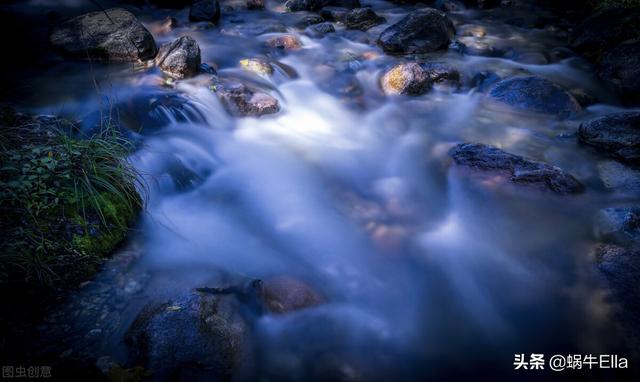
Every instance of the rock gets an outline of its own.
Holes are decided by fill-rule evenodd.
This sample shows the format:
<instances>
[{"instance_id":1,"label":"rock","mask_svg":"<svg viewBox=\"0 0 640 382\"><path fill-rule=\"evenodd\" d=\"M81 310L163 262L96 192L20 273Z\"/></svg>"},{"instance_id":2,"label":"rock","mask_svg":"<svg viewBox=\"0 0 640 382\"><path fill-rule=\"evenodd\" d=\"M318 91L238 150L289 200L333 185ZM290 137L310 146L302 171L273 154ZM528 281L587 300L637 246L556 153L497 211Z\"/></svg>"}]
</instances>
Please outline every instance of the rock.
<instances>
[{"instance_id":1,"label":"rock","mask_svg":"<svg viewBox=\"0 0 640 382\"><path fill-rule=\"evenodd\" d=\"M273 68L267 60L259 58L251 58L249 59L244 59L239 61L240 66L244 69L261 75L269 75L273 74Z\"/></svg>"},{"instance_id":2,"label":"rock","mask_svg":"<svg viewBox=\"0 0 640 382\"><path fill-rule=\"evenodd\" d=\"M359 8L361 7L361 4L359 0L325 0L323 5L330 6L343 7L348 9Z\"/></svg>"},{"instance_id":3,"label":"rock","mask_svg":"<svg viewBox=\"0 0 640 382\"><path fill-rule=\"evenodd\" d=\"M241 83L227 80L223 80L214 86L216 93L231 114L242 116L258 116L275 113L279 111L279 105L277 99L265 93L256 91Z\"/></svg>"},{"instance_id":4,"label":"rock","mask_svg":"<svg viewBox=\"0 0 640 382\"><path fill-rule=\"evenodd\" d=\"M422 8L422 9L412 12L395 24L390 26L382 32L377 42L385 52L392 54L415 54L426 53L446 48L455 34L455 30L453 24L444 12L429 8Z\"/></svg>"},{"instance_id":5,"label":"rock","mask_svg":"<svg viewBox=\"0 0 640 382\"><path fill-rule=\"evenodd\" d=\"M296 36L292 35L283 35L281 36L273 37L267 40L267 45L273 48L284 50L296 50L302 47L302 43Z\"/></svg>"},{"instance_id":6,"label":"rock","mask_svg":"<svg viewBox=\"0 0 640 382\"><path fill-rule=\"evenodd\" d=\"M291 12L305 11L309 11L313 12L318 11L322 8L323 4L323 0L288 0L285 4L285 9Z\"/></svg>"},{"instance_id":7,"label":"rock","mask_svg":"<svg viewBox=\"0 0 640 382\"><path fill-rule=\"evenodd\" d=\"M553 114L565 118L581 111L581 108L577 101L566 91L556 84L548 80L538 77L531 76L529 77L515 77L503 80L494 85L489 92L489 96L493 99L519 109L541 113Z\"/></svg>"},{"instance_id":8,"label":"rock","mask_svg":"<svg viewBox=\"0 0 640 382\"><path fill-rule=\"evenodd\" d=\"M640 41L635 41L621 44L605 54L602 58L600 63L601 69L599 74L601 78L613 84L614 87L622 100L629 104L640 104Z\"/></svg>"},{"instance_id":9,"label":"rock","mask_svg":"<svg viewBox=\"0 0 640 382\"><path fill-rule=\"evenodd\" d=\"M640 279L640 249L636 247L629 247L627 248L611 244L602 244L597 247L596 252L596 260L599 268L607 280L614 294L616 300L620 302L625 310L626 315L631 314L631 322L635 325L640 317L640 309L638 309L640 301L640 294L637 286Z\"/></svg>"},{"instance_id":10,"label":"rock","mask_svg":"<svg viewBox=\"0 0 640 382\"><path fill-rule=\"evenodd\" d=\"M252 10L260 10L265 8L265 0L247 0L247 9Z\"/></svg>"},{"instance_id":11,"label":"rock","mask_svg":"<svg viewBox=\"0 0 640 382\"><path fill-rule=\"evenodd\" d=\"M307 284L294 278L283 276L263 281L263 299L266 310L272 313L282 314L297 310L322 304L325 299L311 287Z\"/></svg>"},{"instance_id":12,"label":"rock","mask_svg":"<svg viewBox=\"0 0 640 382\"><path fill-rule=\"evenodd\" d=\"M206 21L216 23L220 20L220 5L218 0L195 0L191 6L189 14L189 20L195 22Z\"/></svg>"},{"instance_id":13,"label":"rock","mask_svg":"<svg viewBox=\"0 0 640 382\"><path fill-rule=\"evenodd\" d=\"M346 8L342 7L327 6L329 7L323 7L320 13L321 17L326 21L343 23L346 15L350 11Z\"/></svg>"},{"instance_id":14,"label":"rock","mask_svg":"<svg viewBox=\"0 0 640 382\"><path fill-rule=\"evenodd\" d=\"M499 76L493 72L486 71L482 71L474 75L471 81L471 87L477 87L480 92L485 92L495 85L495 84L501 80Z\"/></svg>"},{"instance_id":15,"label":"rock","mask_svg":"<svg viewBox=\"0 0 640 382\"><path fill-rule=\"evenodd\" d=\"M312 25L305 29L305 30L310 36L315 37L321 37L329 33L334 33L335 29L332 23L328 22L323 22L321 23Z\"/></svg>"},{"instance_id":16,"label":"rock","mask_svg":"<svg viewBox=\"0 0 640 382\"><path fill-rule=\"evenodd\" d=\"M386 94L414 95L421 95L428 91L432 85L431 78L428 71L424 69L418 63L403 63L395 66L386 72L382 77L380 82L383 90Z\"/></svg>"},{"instance_id":17,"label":"rock","mask_svg":"<svg viewBox=\"0 0 640 382\"><path fill-rule=\"evenodd\" d=\"M611 154L621 160L629 162L636 162L640 161L640 112L621 112L603 116L581 124L578 129L578 137L579 141L600 150Z\"/></svg>"},{"instance_id":18,"label":"rock","mask_svg":"<svg viewBox=\"0 0 640 382\"><path fill-rule=\"evenodd\" d=\"M346 13L344 17L344 21L345 25L348 29L356 29L365 31L375 26L386 22L385 18L378 15L370 8L356 8Z\"/></svg>"},{"instance_id":19,"label":"rock","mask_svg":"<svg viewBox=\"0 0 640 382\"><path fill-rule=\"evenodd\" d=\"M460 74L458 70L452 65L444 63L428 63L423 63L419 65L428 73L432 83L446 83L451 84L457 86L460 84Z\"/></svg>"},{"instance_id":20,"label":"rock","mask_svg":"<svg viewBox=\"0 0 640 382\"><path fill-rule=\"evenodd\" d=\"M603 183L606 188L617 193L632 195L636 195L640 194L640 170L636 169L614 160L606 160L598 163L597 166L598 173Z\"/></svg>"},{"instance_id":21,"label":"rock","mask_svg":"<svg viewBox=\"0 0 640 382\"><path fill-rule=\"evenodd\" d=\"M89 58L110 61L132 61L153 59L157 52L157 47L151 34L136 18L132 13L120 8L112 8L107 10L88 13L69 20L54 28L50 38L51 45L63 54L75 58Z\"/></svg>"},{"instance_id":22,"label":"rock","mask_svg":"<svg viewBox=\"0 0 640 382\"><path fill-rule=\"evenodd\" d=\"M146 306L139 314L129 329L125 337L129 350L131 364L142 365L149 370L153 370L154 379L163 380L176 379L182 381L181 374L187 370L200 376L201 380L228 380L240 362L248 330L247 325L238 312L242 307L233 294L217 295L192 293L173 301Z\"/></svg>"},{"instance_id":23,"label":"rock","mask_svg":"<svg viewBox=\"0 0 640 382\"><path fill-rule=\"evenodd\" d=\"M165 19L159 22L156 22L150 25L150 29L152 34L158 35L162 35L167 34L177 27L178 23L174 17L167 16Z\"/></svg>"},{"instance_id":24,"label":"rock","mask_svg":"<svg viewBox=\"0 0 640 382\"><path fill-rule=\"evenodd\" d=\"M640 207L617 207L615 208L607 208L600 211L596 217L596 233L597 237L605 241L623 244L629 242L640 242Z\"/></svg>"},{"instance_id":25,"label":"rock","mask_svg":"<svg viewBox=\"0 0 640 382\"><path fill-rule=\"evenodd\" d=\"M296 27L303 29L304 29L312 25L322 23L325 21L321 16L317 15L306 15L300 20L296 23Z\"/></svg>"},{"instance_id":26,"label":"rock","mask_svg":"<svg viewBox=\"0 0 640 382\"><path fill-rule=\"evenodd\" d=\"M198 72L201 64L201 54L200 49L196 41L191 36L183 36L170 43L165 44L161 46L155 60L156 65L165 73L174 78L179 79L195 76Z\"/></svg>"},{"instance_id":27,"label":"rock","mask_svg":"<svg viewBox=\"0 0 640 382\"><path fill-rule=\"evenodd\" d=\"M489 9L494 8L500 5L501 4L501 0L477 0L477 6L481 9Z\"/></svg>"},{"instance_id":28,"label":"rock","mask_svg":"<svg viewBox=\"0 0 640 382\"><path fill-rule=\"evenodd\" d=\"M524 158L487 145L463 143L456 146L450 150L449 154L453 159L456 165L485 173L489 173L519 185L551 191L558 194L575 194L583 191L584 186L571 175L556 167L543 163Z\"/></svg>"},{"instance_id":29,"label":"rock","mask_svg":"<svg viewBox=\"0 0 640 382\"><path fill-rule=\"evenodd\" d=\"M602 56L604 52L624 41L635 38L640 37L640 7L634 8L605 8L586 19L574 29L570 37L571 47L576 51L592 59L597 60Z\"/></svg>"}]
</instances>

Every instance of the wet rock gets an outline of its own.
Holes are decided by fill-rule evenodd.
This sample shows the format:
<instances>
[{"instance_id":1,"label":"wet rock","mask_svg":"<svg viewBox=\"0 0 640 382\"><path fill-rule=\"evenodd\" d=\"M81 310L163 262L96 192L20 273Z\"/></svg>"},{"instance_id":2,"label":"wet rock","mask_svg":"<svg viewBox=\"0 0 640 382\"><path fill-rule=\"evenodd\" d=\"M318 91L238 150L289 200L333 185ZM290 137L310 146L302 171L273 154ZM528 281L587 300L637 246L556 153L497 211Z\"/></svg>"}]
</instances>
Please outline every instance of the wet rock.
<instances>
[{"instance_id":1,"label":"wet rock","mask_svg":"<svg viewBox=\"0 0 640 382\"><path fill-rule=\"evenodd\" d=\"M307 11L311 11L313 12L318 11L322 8L323 4L323 0L288 0L285 4L285 8L290 12Z\"/></svg>"},{"instance_id":2,"label":"wet rock","mask_svg":"<svg viewBox=\"0 0 640 382\"><path fill-rule=\"evenodd\" d=\"M452 65L444 63L423 63L419 65L428 73L432 83L442 83L449 84L457 86L460 84L460 74L456 67Z\"/></svg>"},{"instance_id":3,"label":"wet rock","mask_svg":"<svg viewBox=\"0 0 640 382\"><path fill-rule=\"evenodd\" d=\"M247 9L252 10L257 10L264 9L265 7L265 0L247 0Z\"/></svg>"},{"instance_id":4,"label":"wet rock","mask_svg":"<svg viewBox=\"0 0 640 382\"><path fill-rule=\"evenodd\" d=\"M297 279L286 276L283 276L263 281L263 298L265 307L268 312L281 314L318 305L324 303L324 298L309 285Z\"/></svg>"},{"instance_id":5,"label":"wet rock","mask_svg":"<svg viewBox=\"0 0 640 382\"><path fill-rule=\"evenodd\" d=\"M359 0L325 0L324 5L330 6L343 7L348 9L359 8L361 7L361 4Z\"/></svg>"},{"instance_id":6,"label":"wet rock","mask_svg":"<svg viewBox=\"0 0 640 382\"><path fill-rule=\"evenodd\" d=\"M194 22L205 21L216 23L220 20L220 5L218 0L195 0L191 6L189 14L189 20Z\"/></svg>"},{"instance_id":7,"label":"wet rock","mask_svg":"<svg viewBox=\"0 0 640 382\"><path fill-rule=\"evenodd\" d=\"M195 76L198 72L201 64L201 54L200 49L196 41L191 36L183 36L170 43L165 44L161 46L155 60L156 65L165 73L174 78L179 79Z\"/></svg>"},{"instance_id":8,"label":"wet rock","mask_svg":"<svg viewBox=\"0 0 640 382\"><path fill-rule=\"evenodd\" d=\"M353 99L362 95L363 91L361 84L353 73L347 70L346 71L334 73L335 74L323 78L319 78L319 82L318 84L321 89L326 92L342 98Z\"/></svg>"},{"instance_id":9,"label":"wet rock","mask_svg":"<svg viewBox=\"0 0 640 382\"><path fill-rule=\"evenodd\" d=\"M308 15L306 16L305 16L299 21L296 24L297 27L303 29L316 24L322 23L325 21L321 16L317 15Z\"/></svg>"},{"instance_id":10,"label":"wet rock","mask_svg":"<svg viewBox=\"0 0 640 382\"><path fill-rule=\"evenodd\" d=\"M413 54L426 53L446 48L455 34L455 30L453 24L444 12L430 8L423 8L408 15L395 24L389 27L382 32L377 42L385 52L393 54Z\"/></svg>"},{"instance_id":11,"label":"wet rock","mask_svg":"<svg viewBox=\"0 0 640 382\"><path fill-rule=\"evenodd\" d=\"M365 31L377 25L384 23L386 20L385 18L378 15L370 8L355 8L345 14L344 18L344 22L345 26L349 29L356 29L360 30Z\"/></svg>"},{"instance_id":12,"label":"wet rock","mask_svg":"<svg viewBox=\"0 0 640 382\"><path fill-rule=\"evenodd\" d=\"M261 75L269 75L273 74L273 68L267 60L260 58L251 58L249 59L244 59L239 62L240 66L244 69Z\"/></svg>"},{"instance_id":13,"label":"wet rock","mask_svg":"<svg viewBox=\"0 0 640 382\"><path fill-rule=\"evenodd\" d=\"M578 129L578 140L597 149L611 154L621 160L629 162L636 162L640 161L640 112L622 112L603 116L581 124Z\"/></svg>"},{"instance_id":14,"label":"wet rock","mask_svg":"<svg viewBox=\"0 0 640 382\"><path fill-rule=\"evenodd\" d=\"M232 114L240 116L258 116L275 113L279 111L279 103L275 98L265 93L253 89L239 82L228 80L222 80L212 87L218 96L225 105L228 111Z\"/></svg>"},{"instance_id":15,"label":"wet rock","mask_svg":"<svg viewBox=\"0 0 640 382\"><path fill-rule=\"evenodd\" d=\"M493 99L511 106L520 109L541 113L553 114L565 118L582 111L577 101L566 91L556 84L548 80L538 77L530 77L516 77L507 79L499 82L492 87L488 95Z\"/></svg>"},{"instance_id":16,"label":"wet rock","mask_svg":"<svg viewBox=\"0 0 640 382\"><path fill-rule=\"evenodd\" d=\"M640 281L640 249L637 247L626 247L610 244L600 244L596 250L596 258L598 267L608 281L617 301L621 302L625 310L633 315L635 323L640 315L640 309L638 309L640 300L640 294L637 286Z\"/></svg>"},{"instance_id":17,"label":"wet rock","mask_svg":"<svg viewBox=\"0 0 640 382\"><path fill-rule=\"evenodd\" d=\"M125 337L130 353L130 363L143 366L154 373L154 379L163 380L174 379L181 380L182 373L186 370L202 378L210 380L228 380L240 362L248 328L239 313L242 308L234 295L191 294L166 303L149 305L141 311L129 329Z\"/></svg>"},{"instance_id":18,"label":"wet rock","mask_svg":"<svg viewBox=\"0 0 640 382\"><path fill-rule=\"evenodd\" d=\"M615 160L606 160L598 163L597 167L600 178L607 189L619 193L632 195L636 195L640 194L640 171Z\"/></svg>"},{"instance_id":19,"label":"wet rock","mask_svg":"<svg viewBox=\"0 0 640 382\"><path fill-rule=\"evenodd\" d=\"M481 72L474 75L471 81L471 87L477 87L480 92L485 92L490 89L494 85L502 79L496 74L492 72L486 71Z\"/></svg>"},{"instance_id":20,"label":"wet rock","mask_svg":"<svg viewBox=\"0 0 640 382\"><path fill-rule=\"evenodd\" d=\"M456 146L450 150L449 154L453 159L456 165L503 178L513 183L529 187L547 190L559 194L575 194L583 191L584 186L571 175L556 167L540 162L524 158L487 145L463 143Z\"/></svg>"},{"instance_id":21,"label":"wet rock","mask_svg":"<svg viewBox=\"0 0 640 382\"><path fill-rule=\"evenodd\" d=\"M501 4L501 0L477 0L477 6L481 9L489 9L494 8L500 5Z\"/></svg>"},{"instance_id":22,"label":"wet rock","mask_svg":"<svg viewBox=\"0 0 640 382\"><path fill-rule=\"evenodd\" d=\"M283 36L272 37L266 41L267 45L273 48L284 50L296 50L302 48L302 43L296 36L292 35L281 35Z\"/></svg>"},{"instance_id":23,"label":"wet rock","mask_svg":"<svg viewBox=\"0 0 640 382\"><path fill-rule=\"evenodd\" d=\"M321 17L326 21L343 23L346 15L350 11L346 8L342 7L329 6L327 7L323 7L320 13Z\"/></svg>"},{"instance_id":24,"label":"wet rock","mask_svg":"<svg viewBox=\"0 0 640 382\"><path fill-rule=\"evenodd\" d=\"M586 19L574 29L570 37L571 47L575 50L590 58L596 60L600 58L604 52L624 41L635 38L640 37L640 8L636 7L631 9L619 8L605 8Z\"/></svg>"},{"instance_id":25,"label":"wet rock","mask_svg":"<svg viewBox=\"0 0 640 382\"><path fill-rule=\"evenodd\" d=\"M125 61L148 60L153 58L157 52L156 44L151 34L137 19L132 13L120 8L112 8L107 10L88 13L69 20L54 28L50 37L51 45L63 54L70 57L85 59L89 58L110 61Z\"/></svg>"},{"instance_id":26,"label":"wet rock","mask_svg":"<svg viewBox=\"0 0 640 382\"><path fill-rule=\"evenodd\" d=\"M600 63L601 69L599 74L601 78L613 84L614 87L624 102L631 104L640 104L640 41L636 41L621 44L605 54Z\"/></svg>"},{"instance_id":27,"label":"wet rock","mask_svg":"<svg viewBox=\"0 0 640 382\"><path fill-rule=\"evenodd\" d=\"M600 211L596 217L596 234L600 239L608 241L622 244L630 242L640 242L640 207L616 207L614 208L607 208Z\"/></svg>"},{"instance_id":28,"label":"wet rock","mask_svg":"<svg viewBox=\"0 0 640 382\"><path fill-rule=\"evenodd\" d=\"M420 65L416 63L403 63L395 66L386 72L382 77L380 82L383 90L386 94L414 95L421 95L428 91L432 85L431 78L428 71Z\"/></svg>"},{"instance_id":29,"label":"wet rock","mask_svg":"<svg viewBox=\"0 0 640 382\"><path fill-rule=\"evenodd\" d=\"M329 33L334 33L335 29L332 23L328 22L323 22L321 23L312 25L305 29L305 30L310 36L315 37L320 37L325 35Z\"/></svg>"}]
</instances>

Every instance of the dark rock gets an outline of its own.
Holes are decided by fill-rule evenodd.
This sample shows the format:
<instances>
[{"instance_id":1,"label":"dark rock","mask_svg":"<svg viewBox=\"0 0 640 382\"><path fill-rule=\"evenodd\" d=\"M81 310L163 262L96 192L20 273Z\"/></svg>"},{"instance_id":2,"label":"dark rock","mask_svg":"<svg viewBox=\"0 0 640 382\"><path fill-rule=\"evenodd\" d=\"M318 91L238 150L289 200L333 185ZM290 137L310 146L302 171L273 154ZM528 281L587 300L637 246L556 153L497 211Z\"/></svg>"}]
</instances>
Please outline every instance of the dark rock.
<instances>
[{"instance_id":1,"label":"dark rock","mask_svg":"<svg viewBox=\"0 0 640 382\"><path fill-rule=\"evenodd\" d=\"M192 0L150 0L149 2L152 4L162 8L179 9L184 8L192 4Z\"/></svg>"},{"instance_id":2,"label":"dark rock","mask_svg":"<svg viewBox=\"0 0 640 382\"><path fill-rule=\"evenodd\" d=\"M272 313L276 313L281 314L322 304L325 300L322 296L306 283L291 277L283 276L263 281L263 299L266 310Z\"/></svg>"},{"instance_id":3,"label":"dark rock","mask_svg":"<svg viewBox=\"0 0 640 382\"><path fill-rule=\"evenodd\" d=\"M615 208L607 208L600 211L596 218L596 235L601 239L610 242L625 244L631 242L640 242L640 207L617 207Z\"/></svg>"},{"instance_id":4,"label":"dark rock","mask_svg":"<svg viewBox=\"0 0 640 382\"><path fill-rule=\"evenodd\" d=\"M279 103L275 98L265 93L253 89L240 82L229 80L221 80L213 86L216 93L230 113L239 116L258 116L276 113L279 111Z\"/></svg>"},{"instance_id":5,"label":"dark rock","mask_svg":"<svg viewBox=\"0 0 640 382\"><path fill-rule=\"evenodd\" d=\"M494 8L500 5L501 4L501 0L477 0L477 6L482 9L489 9Z\"/></svg>"},{"instance_id":6,"label":"dark rock","mask_svg":"<svg viewBox=\"0 0 640 382\"><path fill-rule=\"evenodd\" d=\"M346 15L349 11L348 9L343 7L338 7L330 6L328 7L323 7L320 14L323 19L327 21L343 23Z\"/></svg>"},{"instance_id":7,"label":"dark rock","mask_svg":"<svg viewBox=\"0 0 640 382\"><path fill-rule=\"evenodd\" d=\"M194 22L205 21L216 23L220 20L220 5L218 0L195 0L191 6L189 14L189 20Z\"/></svg>"},{"instance_id":8,"label":"dark rock","mask_svg":"<svg viewBox=\"0 0 640 382\"><path fill-rule=\"evenodd\" d=\"M597 60L601 57L604 52L624 41L635 38L640 37L640 8L605 8L586 19L574 29L570 37L571 47L575 50L590 58Z\"/></svg>"},{"instance_id":9,"label":"dark rock","mask_svg":"<svg viewBox=\"0 0 640 382\"><path fill-rule=\"evenodd\" d=\"M257 10L264 9L265 7L265 0L247 0L247 9L252 10Z\"/></svg>"},{"instance_id":10,"label":"dark rock","mask_svg":"<svg viewBox=\"0 0 640 382\"><path fill-rule=\"evenodd\" d=\"M423 8L408 15L395 24L389 27L382 32L377 42L385 52L393 54L415 54L432 52L447 47L450 41L456 33L453 24L444 12L429 8Z\"/></svg>"},{"instance_id":11,"label":"dark rock","mask_svg":"<svg viewBox=\"0 0 640 382\"><path fill-rule=\"evenodd\" d=\"M452 65L444 63L435 63L432 62L428 63L423 63L419 65L428 73L432 83L446 83L458 86L460 83L460 74L458 70Z\"/></svg>"},{"instance_id":12,"label":"dark rock","mask_svg":"<svg viewBox=\"0 0 640 382\"><path fill-rule=\"evenodd\" d=\"M384 23L386 20L385 18L378 15L370 8L356 8L346 13L344 17L344 23L347 28L352 29L356 29L365 31L377 25Z\"/></svg>"},{"instance_id":13,"label":"dark rock","mask_svg":"<svg viewBox=\"0 0 640 382\"><path fill-rule=\"evenodd\" d=\"M622 100L630 104L640 104L640 41L635 41L621 44L605 54L602 58L600 64L601 66L600 77L612 83Z\"/></svg>"},{"instance_id":14,"label":"dark rock","mask_svg":"<svg viewBox=\"0 0 640 382\"><path fill-rule=\"evenodd\" d=\"M302 47L301 41L294 35L281 35L283 36L272 37L266 41L267 45L273 48L284 50L296 50Z\"/></svg>"},{"instance_id":15,"label":"dark rock","mask_svg":"<svg viewBox=\"0 0 640 382\"><path fill-rule=\"evenodd\" d=\"M191 36L183 36L170 43L165 44L161 46L155 60L156 65L165 73L174 78L180 79L193 76L198 73L201 63L201 54L200 49L196 41Z\"/></svg>"},{"instance_id":16,"label":"dark rock","mask_svg":"<svg viewBox=\"0 0 640 382\"><path fill-rule=\"evenodd\" d=\"M301 20L296 23L296 26L302 29L304 29L312 25L318 24L323 22L325 21L321 16L317 15L306 15L308 16L304 16Z\"/></svg>"},{"instance_id":17,"label":"dark rock","mask_svg":"<svg viewBox=\"0 0 640 382\"><path fill-rule=\"evenodd\" d=\"M454 147L449 153L457 166L462 166L474 170L500 176L513 183L534 188L544 189L560 194L575 194L583 191L583 185L572 176L559 168L511 154L497 148L481 144L472 144L464 143Z\"/></svg>"},{"instance_id":18,"label":"dark rock","mask_svg":"<svg viewBox=\"0 0 640 382\"><path fill-rule=\"evenodd\" d=\"M602 244L596 248L596 258L598 267L607 280L616 300L621 303L626 315L635 325L640 315L640 294L637 286L640 281L640 249L636 247L629 247L627 248L611 244Z\"/></svg>"},{"instance_id":19,"label":"dark rock","mask_svg":"<svg viewBox=\"0 0 640 382\"><path fill-rule=\"evenodd\" d=\"M326 34L335 32L335 29L332 23L328 22L323 22L321 23L312 25L305 29L306 32L310 35L314 37L320 37L326 35Z\"/></svg>"},{"instance_id":20,"label":"dark rock","mask_svg":"<svg viewBox=\"0 0 640 382\"><path fill-rule=\"evenodd\" d=\"M566 91L556 84L548 80L538 77L516 77L503 80L494 85L489 92L489 96L495 100L519 109L542 113L552 114L565 118L581 111L581 108L577 101Z\"/></svg>"},{"instance_id":21,"label":"dark rock","mask_svg":"<svg viewBox=\"0 0 640 382\"><path fill-rule=\"evenodd\" d=\"M395 66L386 72L382 77L380 82L383 90L386 94L417 95L423 94L431 88L432 84L429 72L420 65L416 63L403 63Z\"/></svg>"},{"instance_id":22,"label":"dark rock","mask_svg":"<svg viewBox=\"0 0 640 382\"><path fill-rule=\"evenodd\" d=\"M501 80L500 76L499 76L493 72L485 71L481 71L483 72L478 73L472 78L471 83L471 87L477 87L480 92L484 92L488 90Z\"/></svg>"},{"instance_id":23,"label":"dark rock","mask_svg":"<svg viewBox=\"0 0 640 382\"><path fill-rule=\"evenodd\" d=\"M330 6L343 7L348 9L359 8L361 7L361 4L359 0L325 0L323 5Z\"/></svg>"},{"instance_id":24,"label":"dark rock","mask_svg":"<svg viewBox=\"0 0 640 382\"><path fill-rule=\"evenodd\" d=\"M324 4L323 5L323 0L288 0L285 4L285 8L290 12L306 11L310 11L314 12L320 10Z\"/></svg>"},{"instance_id":25,"label":"dark rock","mask_svg":"<svg viewBox=\"0 0 640 382\"><path fill-rule=\"evenodd\" d=\"M107 10L88 13L69 20L54 28L50 38L51 45L63 54L76 58L89 58L110 61L131 61L152 59L157 54L157 47L151 34L137 19L132 13L120 8L112 8Z\"/></svg>"},{"instance_id":26,"label":"dark rock","mask_svg":"<svg viewBox=\"0 0 640 382\"><path fill-rule=\"evenodd\" d=\"M606 115L581 124L578 129L578 138L582 142L605 152L609 153L622 160L630 162L638 162L640 159L640 112L622 112L613 114Z\"/></svg>"},{"instance_id":27,"label":"dark rock","mask_svg":"<svg viewBox=\"0 0 640 382\"><path fill-rule=\"evenodd\" d=\"M597 166L598 174L603 184L607 189L619 194L634 196L640 194L640 171L636 168L623 164L616 160L606 160L598 162Z\"/></svg>"},{"instance_id":28,"label":"dark rock","mask_svg":"<svg viewBox=\"0 0 640 382\"><path fill-rule=\"evenodd\" d=\"M212 380L228 380L240 362L248 328L239 313L241 307L234 295L217 295L193 293L174 301L145 307L137 317L125 336L130 353L130 363L143 366L149 370L153 370L154 379L163 380L175 379L179 380L184 370L194 368L193 372L201 378Z\"/></svg>"}]
</instances>

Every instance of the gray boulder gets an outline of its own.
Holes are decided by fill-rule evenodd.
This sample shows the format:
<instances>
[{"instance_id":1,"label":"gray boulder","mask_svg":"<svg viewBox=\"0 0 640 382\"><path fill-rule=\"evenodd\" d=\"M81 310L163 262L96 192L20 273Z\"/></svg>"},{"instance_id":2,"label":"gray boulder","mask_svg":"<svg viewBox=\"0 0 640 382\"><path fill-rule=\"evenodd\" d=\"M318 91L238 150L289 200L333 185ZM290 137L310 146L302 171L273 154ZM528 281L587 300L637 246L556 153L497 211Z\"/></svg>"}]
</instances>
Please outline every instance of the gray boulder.
<instances>
[{"instance_id":1,"label":"gray boulder","mask_svg":"<svg viewBox=\"0 0 640 382\"><path fill-rule=\"evenodd\" d=\"M377 42L380 47L386 52L392 54L413 54L426 53L446 48L455 34L455 29L452 22L444 12L430 8L423 8L408 15L395 24L390 26L382 32Z\"/></svg>"},{"instance_id":2,"label":"gray boulder","mask_svg":"<svg viewBox=\"0 0 640 382\"><path fill-rule=\"evenodd\" d=\"M185 78L193 76L198 72L201 62L201 54L200 49L196 41L191 36L183 36L170 43L165 44L161 46L155 60L157 66L165 73L174 78L179 79Z\"/></svg>"},{"instance_id":3,"label":"gray boulder","mask_svg":"<svg viewBox=\"0 0 640 382\"><path fill-rule=\"evenodd\" d=\"M220 20L220 3L216 0L195 0L192 4L190 9L189 16L189 20L194 22L205 21L216 23Z\"/></svg>"},{"instance_id":4,"label":"gray boulder","mask_svg":"<svg viewBox=\"0 0 640 382\"><path fill-rule=\"evenodd\" d=\"M597 118L581 124L578 129L578 138L581 142L613 155L619 159L629 162L636 162L640 161L640 112L623 112L611 114Z\"/></svg>"},{"instance_id":5,"label":"gray boulder","mask_svg":"<svg viewBox=\"0 0 640 382\"><path fill-rule=\"evenodd\" d=\"M386 20L385 18L378 15L370 8L356 8L351 10L345 14L344 19L345 26L349 29L356 29L360 30L365 31L377 25L384 23Z\"/></svg>"},{"instance_id":6,"label":"gray boulder","mask_svg":"<svg viewBox=\"0 0 640 382\"><path fill-rule=\"evenodd\" d=\"M88 13L69 20L54 28L50 37L50 41L53 47L65 55L73 58L96 59L107 61L127 61L148 60L153 58L157 52L156 44L151 34L137 19L132 13L120 8L112 8L107 10Z\"/></svg>"},{"instance_id":7,"label":"gray boulder","mask_svg":"<svg viewBox=\"0 0 640 382\"><path fill-rule=\"evenodd\" d=\"M521 157L487 145L463 143L452 148L449 153L456 165L484 173L490 173L515 184L549 191L559 194L573 194L582 192L584 188L582 184L571 175L556 167L540 162Z\"/></svg>"},{"instance_id":8,"label":"gray boulder","mask_svg":"<svg viewBox=\"0 0 640 382\"><path fill-rule=\"evenodd\" d=\"M581 107L572 95L556 84L548 80L538 77L531 76L527 77L515 77L500 81L491 88L489 96L493 99L519 109L541 113L553 114L565 118L581 111Z\"/></svg>"}]
</instances>

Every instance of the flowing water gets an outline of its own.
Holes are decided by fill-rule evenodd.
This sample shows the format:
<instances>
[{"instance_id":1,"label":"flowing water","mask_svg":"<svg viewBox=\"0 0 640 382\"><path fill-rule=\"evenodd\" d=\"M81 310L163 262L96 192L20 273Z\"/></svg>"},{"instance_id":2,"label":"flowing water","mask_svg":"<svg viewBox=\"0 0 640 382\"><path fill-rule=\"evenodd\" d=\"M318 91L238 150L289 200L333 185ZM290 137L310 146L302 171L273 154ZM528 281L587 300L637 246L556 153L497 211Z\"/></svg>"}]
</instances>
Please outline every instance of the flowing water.
<instances>
[{"instance_id":1,"label":"flowing water","mask_svg":"<svg viewBox=\"0 0 640 382\"><path fill-rule=\"evenodd\" d=\"M46 69L30 77L24 99L37 112L96 118L96 111L117 105L125 110L119 115L139 147L131 159L148 184L147 210L129 242L91 283L75 293L63 311L64 330L52 324L66 338L53 347L126 361L123 335L140 309L147 303L183 295L194 288L217 285L227 279L263 279L284 274L303 280L325 295L328 303L284 315L255 316L256 363L245 374L304 381L332 368L342 375L372 380L393 377L418 380L443 374L469 376L488 370L512 371L515 353L576 354L611 354L627 350L613 319L614 309L593 260L593 214L601 208L628 202L633 196L608 191L599 178L599 169L609 161L576 144L574 132L581 120L620 109L586 62L563 51L567 34L558 28L531 29L505 24L506 18L537 16L527 12L517 15L463 10L452 13L460 40L469 46L492 45L503 57L461 55L453 50L424 57L456 66L463 76L462 87L438 86L420 98L385 97L377 82L384 68L395 61L373 44L379 33L413 8L364 0L388 21L365 32L348 31L339 26L336 33L314 40L292 27L302 15L281 14L274 2L266 12L238 11L223 13L221 27L197 29L186 23L187 10L173 12L181 26L156 39L159 44L188 33L199 42L203 62L218 64L218 75L239 77L256 84L279 100L281 112L256 118L230 116L208 85L206 75L165 87L159 71L123 65L72 63L52 58ZM588 185L586 194L562 197L519 189L507 191L471 182L449 167L448 149L458 142L481 142L559 166ZM526 72L548 78L568 89L582 88L600 101L569 120L511 110L488 101L474 75L483 71L503 77ZM262 45L271 34L253 35L250 26L261 25L261 19L281 21L304 42L302 50L275 53ZM266 55L294 69L297 77L278 70L272 77L254 75L239 68L239 59ZM139 19L149 24L170 13L149 8L140 12Z\"/></svg>"}]
</instances>

